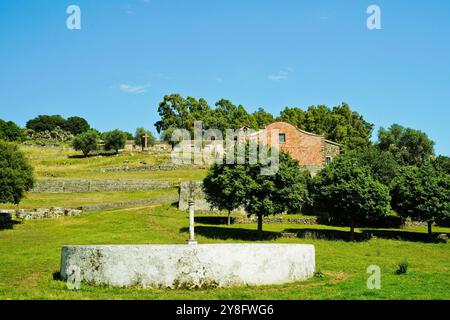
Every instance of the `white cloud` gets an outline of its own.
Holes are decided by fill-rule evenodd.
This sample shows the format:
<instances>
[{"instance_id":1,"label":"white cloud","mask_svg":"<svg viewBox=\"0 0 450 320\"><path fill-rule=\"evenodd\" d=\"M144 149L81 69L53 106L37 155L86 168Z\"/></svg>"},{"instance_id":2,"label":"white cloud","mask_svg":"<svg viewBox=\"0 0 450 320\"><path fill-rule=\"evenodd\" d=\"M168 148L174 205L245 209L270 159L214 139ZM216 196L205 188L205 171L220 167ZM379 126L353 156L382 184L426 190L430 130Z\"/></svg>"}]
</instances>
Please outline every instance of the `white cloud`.
<instances>
[{"instance_id":1,"label":"white cloud","mask_svg":"<svg viewBox=\"0 0 450 320\"><path fill-rule=\"evenodd\" d=\"M270 75L266 78L271 81L278 81L287 80L290 74L293 73L294 70L291 68L287 68L280 70L278 73Z\"/></svg>"},{"instance_id":2,"label":"white cloud","mask_svg":"<svg viewBox=\"0 0 450 320\"><path fill-rule=\"evenodd\" d=\"M151 85L138 85L121 84L119 87L120 91L127 93L134 94L141 94L145 92L146 92L146 89Z\"/></svg>"}]
</instances>

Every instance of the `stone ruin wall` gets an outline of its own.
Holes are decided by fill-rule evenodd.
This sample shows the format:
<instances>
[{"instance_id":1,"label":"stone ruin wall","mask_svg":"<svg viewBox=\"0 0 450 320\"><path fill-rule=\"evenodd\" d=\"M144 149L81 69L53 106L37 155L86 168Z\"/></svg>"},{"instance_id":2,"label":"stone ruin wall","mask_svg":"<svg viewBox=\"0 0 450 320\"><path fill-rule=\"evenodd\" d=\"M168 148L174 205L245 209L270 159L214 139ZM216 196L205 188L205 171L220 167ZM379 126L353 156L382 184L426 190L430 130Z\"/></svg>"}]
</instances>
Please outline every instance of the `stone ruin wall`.
<instances>
[{"instance_id":1,"label":"stone ruin wall","mask_svg":"<svg viewBox=\"0 0 450 320\"><path fill-rule=\"evenodd\" d=\"M35 187L29 192L34 193L65 193L88 192L102 192L125 191L154 190L157 189L165 189L175 187L175 183L162 180L98 180L76 179L66 179L58 180L38 180L35 185Z\"/></svg>"}]
</instances>

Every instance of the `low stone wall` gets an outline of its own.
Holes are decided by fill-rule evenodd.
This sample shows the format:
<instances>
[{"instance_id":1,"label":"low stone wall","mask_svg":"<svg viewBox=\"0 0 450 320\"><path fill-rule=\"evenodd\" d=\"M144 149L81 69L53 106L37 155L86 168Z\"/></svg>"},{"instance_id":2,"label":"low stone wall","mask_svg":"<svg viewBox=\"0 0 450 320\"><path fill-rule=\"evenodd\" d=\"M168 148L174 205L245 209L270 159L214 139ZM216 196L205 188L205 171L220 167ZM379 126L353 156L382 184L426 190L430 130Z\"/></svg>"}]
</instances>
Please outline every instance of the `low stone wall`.
<instances>
[{"instance_id":1,"label":"low stone wall","mask_svg":"<svg viewBox=\"0 0 450 320\"><path fill-rule=\"evenodd\" d=\"M100 192L123 191L150 190L171 188L177 185L175 183L162 180L98 180L76 179L65 179L59 180L38 180L35 185L35 187L29 192L36 193L65 193L88 192Z\"/></svg>"},{"instance_id":2,"label":"low stone wall","mask_svg":"<svg viewBox=\"0 0 450 320\"><path fill-rule=\"evenodd\" d=\"M146 288L156 288L187 289L255 285L282 284L307 279L313 276L315 269L315 250L313 245L285 244L209 244L207 245L166 245L66 246L62 248L61 268L60 272L63 279L67 279L69 275L79 276L79 281L91 284L124 287L138 286Z\"/></svg>"},{"instance_id":3,"label":"low stone wall","mask_svg":"<svg viewBox=\"0 0 450 320\"><path fill-rule=\"evenodd\" d=\"M65 216L76 216L80 215L84 212L99 211L131 206L146 205L154 203L158 203L171 201L175 201L179 198L176 196L168 196L166 197L129 201L104 204L88 205L77 208L63 208L59 207L26 209L10 210L0 210L0 225L3 223L11 222L11 216L21 220L33 220L51 218L57 218Z\"/></svg>"},{"instance_id":4,"label":"low stone wall","mask_svg":"<svg viewBox=\"0 0 450 320\"><path fill-rule=\"evenodd\" d=\"M32 220L52 218L58 218L68 216L79 216L82 212L81 210L69 208L51 207L53 208L22 209L15 210L15 218L22 220Z\"/></svg>"}]
</instances>

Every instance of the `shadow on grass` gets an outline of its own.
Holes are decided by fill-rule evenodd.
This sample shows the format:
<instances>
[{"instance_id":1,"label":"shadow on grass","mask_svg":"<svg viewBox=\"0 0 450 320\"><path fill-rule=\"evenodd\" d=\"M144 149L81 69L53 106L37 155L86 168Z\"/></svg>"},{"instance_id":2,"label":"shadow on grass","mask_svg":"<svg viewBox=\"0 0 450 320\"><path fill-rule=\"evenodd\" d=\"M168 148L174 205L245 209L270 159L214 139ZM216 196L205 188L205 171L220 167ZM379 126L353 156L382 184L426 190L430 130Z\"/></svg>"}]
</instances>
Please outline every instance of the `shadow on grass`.
<instances>
[{"instance_id":1,"label":"shadow on grass","mask_svg":"<svg viewBox=\"0 0 450 320\"><path fill-rule=\"evenodd\" d=\"M224 216L200 216L195 218L196 222L201 223L199 224L218 225L227 225L228 218ZM235 218L232 217L231 220L232 225L235 222Z\"/></svg>"},{"instance_id":2,"label":"shadow on grass","mask_svg":"<svg viewBox=\"0 0 450 320\"><path fill-rule=\"evenodd\" d=\"M211 227L206 226L197 226L195 229L195 233L209 239L215 239L226 240L230 239L235 240L254 241L263 240L273 240L281 237L281 233L276 232L264 231L263 234L263 238L259 240L257 229L253 230L238 228ZM187 233L189 232L189 228L181 228L179 232Z\"/></svg>"},{"instance_id":3,"label":"shadow on grass","mask_svg":"<svg viewBox=\"0 0 450 320\"><path fill-rule=\"evenodd\" d=\"M416 242L438 242L437 236L442 233L433 233L431 241L428 237L427 233L416 232L396 230L386 230L368 229L361 231L371 237L375 237L385 239L394 240L398 240ZM446 234L450 237L450 232Z\"/></svg>"},{"instance_id":4,"label":"shadow on grass","mask_svg":"<svg viewBox=\"0 0 450 320\"><path fill-rule=\"evenodd\" d=\"M12 220L9 215L5 215L0 213L0 231L3 230L10 230L14 228L14 225L21 224L21 222L20 221Z\"/></svg>"},{"instance_id":5,"label":"shadow on grass","mask_svg":"<svg viewBox=\"0 0 450 320\"><path fill-rule=\"evenodd\" d=\"M94 157L100 156L105 157L109 157L118 155L120 153L112 152L99 152L101 153L97 153L89 154L88 156L82 155L84 154L69 155L68 158L71 159L82 159Z\"/></svg>"},{"instance_id":6,"label":"shadow on grass","mask_svg":"<svg viewBox=\"0 0 450 320\"><path fill-rule=\"evenodd\" d=\"M371 238L370 234L361 233L355 232L353 241L350 236L350 232L346 231L327 229L318 229L306 228L304 229L285 229L284 231L285 233L296 234L298 238L305 239L311 239L332 240L351 241L360 242L367 241Z\"/></svg>"},{"instance_id":7,"label":"shadow on grass","mask_svg":"<svg viewBox=\"0 0 450 320\"><path fill-rule=\"evenodd\" d=\"M60 271L57 271L53 272L52 276L53 278L53 280L58 281L63 281Z\"/></svg>"}]
</instances>

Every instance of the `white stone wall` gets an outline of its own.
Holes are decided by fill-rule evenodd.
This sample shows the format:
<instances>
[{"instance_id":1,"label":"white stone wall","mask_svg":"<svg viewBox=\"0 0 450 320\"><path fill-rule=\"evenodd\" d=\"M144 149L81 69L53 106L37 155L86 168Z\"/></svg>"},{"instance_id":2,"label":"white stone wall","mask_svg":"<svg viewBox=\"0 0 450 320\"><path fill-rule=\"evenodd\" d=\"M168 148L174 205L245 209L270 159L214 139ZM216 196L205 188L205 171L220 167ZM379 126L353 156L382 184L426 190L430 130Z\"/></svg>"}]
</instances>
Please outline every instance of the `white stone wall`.
<instances>
[{"instance_id":1,"label":"white stone wall","mask_svg":"<svg viewBox=\"0 0 450 320\"><path fill-rule=\"evenodd\" d=\"M61 275L63 279L67 278L75 268L82 271L80 281L93 284L123 287L138 286L146 288L205 288L250 285L263 285L287 283L307 279L313 276L315 269L315 250L313 245L289 244L208 244L204 245L168 245L68 246L62 248Z\"/></svg>"}]
</instances>

